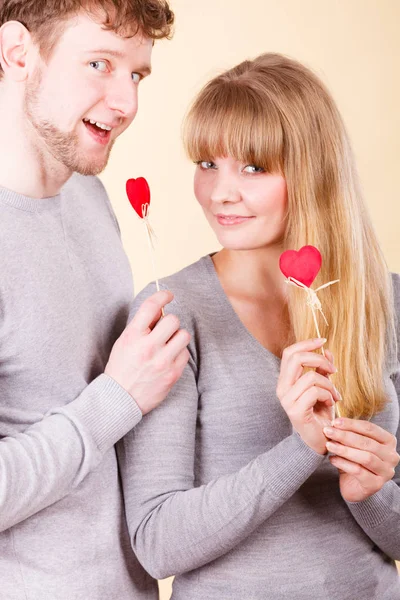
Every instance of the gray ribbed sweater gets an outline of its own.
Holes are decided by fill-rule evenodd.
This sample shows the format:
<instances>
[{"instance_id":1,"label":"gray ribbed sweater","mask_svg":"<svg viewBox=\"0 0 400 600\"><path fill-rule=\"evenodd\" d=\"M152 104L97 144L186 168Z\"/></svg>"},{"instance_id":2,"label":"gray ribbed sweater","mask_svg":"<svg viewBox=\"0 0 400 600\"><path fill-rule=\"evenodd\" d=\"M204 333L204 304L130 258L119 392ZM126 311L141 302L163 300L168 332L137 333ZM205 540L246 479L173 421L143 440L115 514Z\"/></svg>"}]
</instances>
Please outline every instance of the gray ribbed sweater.
<instances>
[{"instance_id":1,"label":"gray ribbed sweater","mask_svg":"<svg viewBox=\"0 0 400 600\"><path fill-rule=\"evenodd\" d=\"M190 346L191 360L183 376L162 405L146 417L119 445L118 451L131 541L139 560L155 578L176 575L172 599L181 600L400 600L400 583L393 559L400 559L400 472L377 493L364 502L347 504L340 495L337 470L323 457L311 450L293 430L275 394L280 361L257 342L239 320L221 287L210 257L205 258L163 281L162 285L175 293L176 301L167 309L177 314L193 336ZM373 421L399 437L400 367L396 357L386 381L390 404ZM132 313L155 288L151 284L136 298ZM400 278L395 275L396 307L400 314Z\"/></svg>"},{"instance_id":2,"label":"gray ribbed sweater","mask_svg":"<svg viewBox=\"0 0 400 600\"><path fill-rule=\"evenodd\" d=\"M103 372L113 343L125 326L133 294L130 268L122 247L117 226L103 187L98 179L74 175L57 197L37 200L0 188L0 578L0 600L129 600L156 598L157 594L149 591L149 579L130 551L113 444L141 419L140 410L130 396Z\"/></svg>"}]
</instances>

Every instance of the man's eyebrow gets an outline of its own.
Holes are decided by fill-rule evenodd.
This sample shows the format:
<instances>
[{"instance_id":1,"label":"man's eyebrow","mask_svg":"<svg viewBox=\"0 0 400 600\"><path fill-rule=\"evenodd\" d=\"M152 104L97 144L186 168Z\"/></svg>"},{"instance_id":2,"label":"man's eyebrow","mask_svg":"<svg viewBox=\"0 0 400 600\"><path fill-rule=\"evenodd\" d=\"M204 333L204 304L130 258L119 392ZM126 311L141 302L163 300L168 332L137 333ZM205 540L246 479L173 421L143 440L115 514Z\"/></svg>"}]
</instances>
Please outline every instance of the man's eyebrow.
<instances>
[{"instance_id":1,"label":"man's eyebrow","mask_svg":"<svg viewBox=\"0 0 400 600\"><path fill-rule=\"evenodd\" d=\"M98 48L86 52L86 54L101 54L105 55L107 54L114 57L119 58L126 58L126 53L117 50L113 50L108 48ZM151 69L150 65L146 63L142 65L138 65L135 70L136 71L146 76L151 74Z\"/></svg>"}]
</instances>

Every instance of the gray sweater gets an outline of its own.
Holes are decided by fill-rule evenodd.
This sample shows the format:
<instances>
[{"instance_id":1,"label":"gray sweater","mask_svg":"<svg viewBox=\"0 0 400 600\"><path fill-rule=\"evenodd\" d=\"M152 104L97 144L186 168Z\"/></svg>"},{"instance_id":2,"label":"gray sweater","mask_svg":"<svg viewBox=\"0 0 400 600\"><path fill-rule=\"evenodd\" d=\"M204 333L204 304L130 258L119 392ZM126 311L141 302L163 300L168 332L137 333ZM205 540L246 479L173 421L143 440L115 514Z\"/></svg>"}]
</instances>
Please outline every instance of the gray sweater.
<instances>
[{"instance_id":1,"label":"gray sweater","mask_svg":"<svg viewBox=\"0 0 400 600\"><path fill-rule=\"evenodd\" d=\"M149 579L129 549L114 443L141 420L141 412L130 396L111 379L102 373L115 340L125 327L133 294L130 268L121 244L118 228L102 185L98 179L75 175L58 196L38 201L0 188L0 563L0 600L133 600L152 597Z\"/></svg>"},{"instance_id":2,"label":"gray sweater","mask_svg":"<svg viewBox=\"0 0 400 600\"><path fill-rule=\"evenodd\" d=\"M118 451L131 544L139 560L152 576L160 578L175 574L173 600L400 600L400 583L393 559L400 559L400 472L377 493L366 501L348 504L340 496L337 470L322 456L310 449L294 431L276 396L280 360L259 344L245 328L237 316L222 289L210 257L206 257L161 283L175 293L176 299L168 310L177 314L193 336L190 346L191 360L182 377L163 404L149 415L119 443ZM392 367L385 379L390 403L373 421L399 437L400 368L398 358L393 356ZM151 284L135 300L132 315L144 299L155 290ZM400 277L394 276L396 309L400 314Z\"/></svg>"}]
</instances>

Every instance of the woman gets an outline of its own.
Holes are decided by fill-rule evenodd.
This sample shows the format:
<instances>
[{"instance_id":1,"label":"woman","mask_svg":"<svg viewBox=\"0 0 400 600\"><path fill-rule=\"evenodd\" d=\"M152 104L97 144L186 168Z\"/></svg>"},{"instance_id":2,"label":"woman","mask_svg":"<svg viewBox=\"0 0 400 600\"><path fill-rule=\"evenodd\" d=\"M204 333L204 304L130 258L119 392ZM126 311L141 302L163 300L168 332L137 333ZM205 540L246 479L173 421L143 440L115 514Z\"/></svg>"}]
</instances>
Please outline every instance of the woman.
<instances>
[{"instance_id":1,"label":"woman","mask_svg":"<svg viewBox=\"0 0 400 600\"><path fill-rule=\"evenodd\" d=\"M128 522L134 551L142 564L156 579L175 574L174 600L274 599L319 600L400 599L400 584L393 559L400 559L400 472L396 444L399 422L400 370L396 346L395 317L400 311L400 277L389 275L361 197L349 141L333 100L318 78L301 64L277 54L265 54L216 77L200 92L186 119L185 140L189 156L197 163L194 192L223 249L162 281L176 296L171 308L191 334L189 366L165 403L145 419L122 443L119 453ZM314 324L302 290L287 286L278 266L280 252L310 244L320 248L324 263L316 285L340 278L340 282L319 293L329 325L322 330L331 352L320 353L324 340L315 339ZM137 297L133 311L155 290L152 284ZM342 418L329 427L331 410L336 401ZM163 320L166 331L175 318L171 315Z\"/></svg>"}]
</instances>

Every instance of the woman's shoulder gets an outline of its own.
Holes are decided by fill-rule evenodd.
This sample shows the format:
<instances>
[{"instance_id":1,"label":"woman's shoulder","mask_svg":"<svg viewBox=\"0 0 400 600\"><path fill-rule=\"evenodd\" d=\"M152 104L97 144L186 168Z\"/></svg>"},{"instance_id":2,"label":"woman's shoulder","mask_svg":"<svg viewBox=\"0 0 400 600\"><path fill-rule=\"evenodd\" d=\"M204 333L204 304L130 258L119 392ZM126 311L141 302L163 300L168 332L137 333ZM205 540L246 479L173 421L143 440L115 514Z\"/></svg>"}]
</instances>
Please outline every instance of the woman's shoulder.
<instances>
[{"instance_id":1,"label":"woman's shoulder","mask_svg":"<svg viewBox=\"0 0 400 600\"><path fill-rule=\"evenodd\" d=\"M394 310L396 323L395 323L397 335L397 339L399 360L400 360L400 274L395 273L391 273L393 294Z\"/></svg>"},{"instance_id":2,"label":"woman's shoulder","mask_svg":"<svg viewBox=\"0 0 400 600\"><path fill-rule=\"evenodd\" d=\"M400 312L400 274L395 273L391 273L392 283L393 289L394 301L397 313L399 314Z\"/></svg>"},{"instance_id":3,"label":"woman's shoulder","mask_svg":"<svg viewBox=\"0 0 400 600\"><path fill-rule=\"evenodd\" d=\"M168 289L180 298L185 299L189 297L196 302L210 294L210 289L214 269L211 257L207 255L187 266L181 270L173 274L162 279L160 283L164 289Z\"/></svg>"},{"instance_id":4,"label":"woman's shoulder","mask_svg":"<svg viewBox=\"0 0 400 600\"><path fill-rule=\"evenodd\" d=\"M168 306L166 312L171 312L186 320L191 320L204 311L215 299L215 295L212 290L212 286L216 284L213 280L216 276L211 257L207 255L179 271L169 276L162 278L159 282L160 289L172 291L174 299ZM136 312L145 299L153 294L157 291L156 283L151 281L135 298L131 315Z\"/></svg>"}]
</instances>

